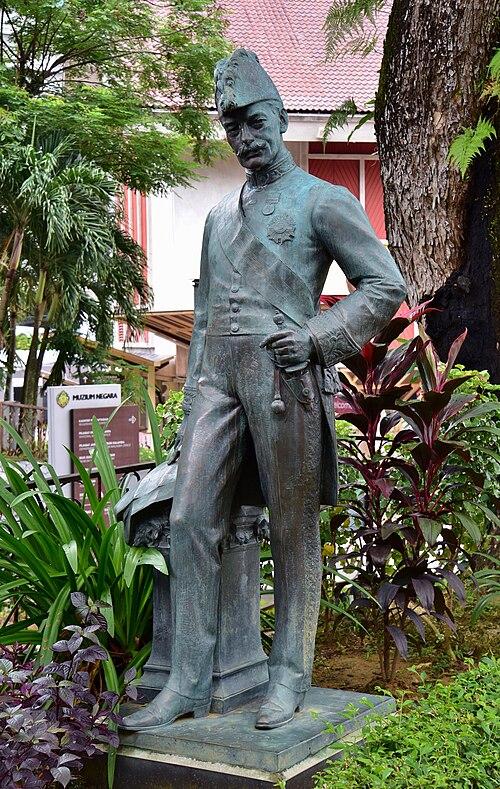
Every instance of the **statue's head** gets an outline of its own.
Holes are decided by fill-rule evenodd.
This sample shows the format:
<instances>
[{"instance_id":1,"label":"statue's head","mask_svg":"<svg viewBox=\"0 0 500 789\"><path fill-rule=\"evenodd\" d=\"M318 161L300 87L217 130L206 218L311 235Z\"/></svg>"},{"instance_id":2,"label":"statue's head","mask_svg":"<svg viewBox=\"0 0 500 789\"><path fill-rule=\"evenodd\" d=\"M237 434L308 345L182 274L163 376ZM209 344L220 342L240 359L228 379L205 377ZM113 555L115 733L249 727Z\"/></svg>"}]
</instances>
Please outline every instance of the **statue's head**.
<instances>
[{"instance_id":1,"label":"statue's head","mask_svg":"<svg viewBox=\"0 0 500 789\"><path fill-rule=\"evenodd\" d=\"M230 57L218 62L215 69L216 106L229 143L236 155L241 165L250 170L261 170L271 166L282 153L284 147L282 137L288 126L288 118L279 94L272 80L260 64L256 54L244 49L237 49Z\"/></svg>"}]
</instances>

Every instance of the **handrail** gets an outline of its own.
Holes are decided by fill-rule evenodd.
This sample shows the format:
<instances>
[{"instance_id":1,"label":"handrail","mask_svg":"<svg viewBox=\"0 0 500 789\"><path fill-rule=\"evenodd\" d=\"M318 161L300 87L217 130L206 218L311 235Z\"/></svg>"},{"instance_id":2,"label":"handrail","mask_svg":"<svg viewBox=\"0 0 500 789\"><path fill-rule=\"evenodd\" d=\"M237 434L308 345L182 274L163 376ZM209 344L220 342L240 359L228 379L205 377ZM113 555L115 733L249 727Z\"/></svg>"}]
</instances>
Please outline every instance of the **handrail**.
<instances>
[{"instance_id":1,"label":"handrail","mask_svg":"<svg viewBox=\"0 0 500 789\"><path fill-rule=\"evenodd\" d=\"M45 406L21 403L17 401L0 400L0 408L4 407L2 406L14 407L22 409L41 411L45 413L47 410Z\"/></svg>"},{"instance_id":2,"label":"handrail","mask_svg":"<svg viewBox=\"0 0 500 789\"><path fill-rule=\"evenodd\" d=\"M151 471L156 465L154 461L144 461L139 463L116 467L115 472L118 477L122 477L128 474L134 474L138 475L143 471ZM69 484L81 482L81 478L79 473L73 473L58 477L58 481L61 486ZM88 472L90 477L99 481L102 482L100 473L96 468ZM26 482L28 488L34 488L36 484L35 480L31 480ZM55 481L51 478L47 476L46 480L49 485L56 485ZM40 466L45 465L41 461Z\"/></svg>"}]
</instances>

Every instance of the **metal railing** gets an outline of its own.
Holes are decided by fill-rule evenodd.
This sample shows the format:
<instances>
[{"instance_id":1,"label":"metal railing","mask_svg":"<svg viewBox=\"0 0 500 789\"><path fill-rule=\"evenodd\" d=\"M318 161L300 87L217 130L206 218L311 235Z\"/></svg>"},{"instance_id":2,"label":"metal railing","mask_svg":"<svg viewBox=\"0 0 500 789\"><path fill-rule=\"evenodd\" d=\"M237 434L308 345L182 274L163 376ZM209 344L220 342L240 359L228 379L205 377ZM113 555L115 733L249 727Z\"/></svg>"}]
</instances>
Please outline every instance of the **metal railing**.
<instances>
[{"instance_id":1,"label":"metal railing","mask_svg":"<svg viewBox=\"0 0 500 789\"><path fill-rule=\"evenodd\" d=\"M147 461L128 465L116 467L115 470L119 484L125 476L135 477L138 483L142 477L148 472L154 468L156 464L152 461ZM57 482L63 487L70 485L76 485L82 481L79 473L73 473L57 477ZM100 473L96 468L88 472L91 478L96 481L95 489L100 500L106 492L105 491ZM29 488L34 489L37 483L33 480L26 480L25 484ZM49 475L46 479L48 485L52 487L56 487L56 483ZM80 496L69 495L80 504ZM43 460L41 463L43 467Z\"/></svg>"},{"instance_id":2,"label":"metal railing","mask_svg":"<svg viewBox=\"0 0 500 789\"><path fill-rule=\"evenodd\" d=\"M43 453L46 447L47 433L47 416L46 407L27 405L12 401L0 401L0 417L19 433L23 433L23 422L25 430L29 424L30 448L39 453ZM0 429L0 451L11 456L17 452L17 443L3 425Z\"/></svg>"},{"instance_id":3,"label":"metal railing","mask_svg":"<svg viewBox=\"0 0 500 789\"><path fill-rule=\"evenodd\" d=\"M125 476L135 477L138 481L148 472L154 468L156 464L152 461L146 461L124 466L118 466L115 469L119 484ZM91 478L96 480L96 490L100 500L105 492L100 473L96 468L89 472ZM58 477L59 483L63 486L81 482L81 476L77 473L70 474ZM52 481L48 479L49 485Z\"/></svg>"}]
</instances>

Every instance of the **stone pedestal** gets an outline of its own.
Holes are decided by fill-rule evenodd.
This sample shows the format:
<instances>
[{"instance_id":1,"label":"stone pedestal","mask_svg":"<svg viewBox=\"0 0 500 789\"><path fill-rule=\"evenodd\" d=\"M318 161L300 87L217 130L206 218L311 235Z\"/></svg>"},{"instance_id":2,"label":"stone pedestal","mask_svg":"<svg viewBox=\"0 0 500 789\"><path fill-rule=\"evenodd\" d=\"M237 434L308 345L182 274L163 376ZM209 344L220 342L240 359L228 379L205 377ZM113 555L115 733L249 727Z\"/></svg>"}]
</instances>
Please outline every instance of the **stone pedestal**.
<instances>
[{"instance_id":1,"label":"stone pedestal","mask_svg":"<svg viewBox=\"0 0 500 789\"><path fill-rule=\"evenodd\" d=\"M271 789L279 781L286 782L287 789L312 789L314 782L313 776L323 768L327 760L335 759L342 753L342 738L359 739L361 727L374 715L385 715L394 709L394 700L389 697L319 688L313 688L307 693L304 710L295 716L293 721L283 727L268 731L254 729L259 703L249 704L235 711L221 715L210 714L207 718L195 720L191 717L185 717L159 729L134 733L121 732L114 789L128 789L133 786L155 789ZM89 789L105 789L105 761L100 764L94 760L85 769L86 779L83 785ZM132 706L126 712L134 711Z\"/></svg>"},{"instance_id":2,"label":"stone pedestal","mask_svg":"<svg viewBox=\"0 0 500 789\"><path fill-rule=\"evenodd\" d=\"M242 507L235 514L232 520L230 535L223 547L221 585L219 607L217 644L214 659L213 689L211 711L218 713L226 712L263 695L268 683L267 658L262 648L260 634L260 543L265 522L262 510L254 507ZM148 702L164 687L170 673L172 637L172 611L170 597L170 578L155 571L153 594L153 641L151 654L140 681L139 691ZM158 546L168 562L169 550L169 539L164 537Z\"/></svg>"}]
</instances>

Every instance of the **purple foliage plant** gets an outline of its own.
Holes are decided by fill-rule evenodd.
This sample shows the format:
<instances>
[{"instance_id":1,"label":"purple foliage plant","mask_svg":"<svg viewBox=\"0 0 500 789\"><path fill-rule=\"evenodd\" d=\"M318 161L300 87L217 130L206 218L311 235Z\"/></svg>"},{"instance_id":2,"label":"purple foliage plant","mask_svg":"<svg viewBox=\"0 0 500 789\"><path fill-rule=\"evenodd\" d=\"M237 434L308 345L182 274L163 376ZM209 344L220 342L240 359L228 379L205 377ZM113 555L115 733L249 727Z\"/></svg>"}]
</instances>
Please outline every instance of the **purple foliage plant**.
<instances>
[{"instance_id":1,"label":"purple foliage plant","mask_svg":"<svg viewBox=\"0 0 500 789\"><path fill-rule=\"evenodd\" d=\"M129 684L135 675L135 669L131 669L125 674L126 688L121 699L116 692L104 691L97 695L90 690L91 676L100 661L109 659L106 650L101 646L97 632L106 628L105 618L99 613L100 603L88 603L83 593L76 592L70 597L81 618L81 624L68 626L62 631L65 637L52 645L54 660L47 665L39 666L28 655L29 649L23 645L0 646L0 789L35 789L60 785L66 787L82 768L83 761L103 754L107 746L114 748L119 745L115 726L121 721L117 711L123 697L136 699L137 689Z\"/></svg>"}]
</instances>

